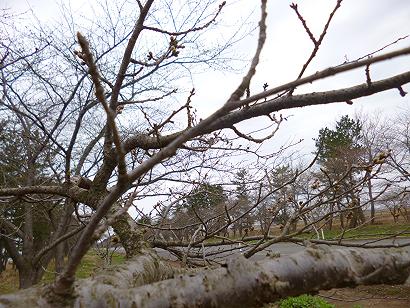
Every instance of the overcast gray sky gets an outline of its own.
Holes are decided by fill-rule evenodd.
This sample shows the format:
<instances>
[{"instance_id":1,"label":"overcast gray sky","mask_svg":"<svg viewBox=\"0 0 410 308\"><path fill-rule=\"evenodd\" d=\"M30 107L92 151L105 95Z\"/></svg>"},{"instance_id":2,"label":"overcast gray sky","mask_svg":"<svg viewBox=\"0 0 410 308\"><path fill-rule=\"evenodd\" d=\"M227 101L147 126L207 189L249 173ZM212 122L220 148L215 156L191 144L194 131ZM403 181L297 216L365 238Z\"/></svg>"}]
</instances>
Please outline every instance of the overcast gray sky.
<instances>
[{"instance_id":1,"label":"overcast gray sky","mask_svg":"<svg viewBox=\"0 0 410 308\"><path fill-rule=\"evenodd\" d=\"M317 56L307 70L306 75L333 66L343 63L346 59L353 60L375 51L399 38L410 34L410 0L344 0L331 25ZM289 7L290 1L278 1L268 0L268 37L256 75L251 84L251 93L262 91L262 85L266 82L272 87L295 79L312 50L313 46L294 13ZM312 138L316 138L320 128L331 125L344 114L353 115L357 112L372 113L381 112L388 118L410 104L410 94L403 98L399 96L398 91L393 90L357 100L350 106L344 103L298 109L283 112L284 116L293 115L283 125L275 137L264 144L263 149L276 152L282 144L290 140L305 139L297 148L303 153L311 153L315 147ZM200 74L194 74L191 84L183 85L189 89L194 86L197 94L193 99L193 104L198 110L198 116L203 118L221 106L242 78L242 74L235 74L224 71L207 71ZM59 0L0 0L0 8L11 8L16 14L31 10L41 23L59 22ZM297 4L313 33L318 36L337 0L292 0ZM252 12L251 20L255 26L259 18L259 0L227 0L227 5L222 16L224 25L238 26ZM297 89L295 93L300 93L341 88L365 82L365 72L361 69L311 84ZM373 80L384 78L410 69L410 57L403 57L386 63L371 66L371 73ZM257 39L256 32L238 44L236 53L246 59L250 59L255 48ZM95 1L73 0L69 1L61 0L65 5L70 6L75 15L84 15L91 18L92 14L87 16L89 2L95 4ZM241 123L240 128L243 132L252 131L266 124L258 118ZM406 38L383 52L410 46L410 39ZM405 85L404 90L410 93L410 85ZM143 203L149 208L155 201ZM223 31L218 34L224 36Z\"/></svg>"},{"instance_id":2,"label":"overcast gray sky","mask_svg":"<svg viewBox=\"0 0 410 308\"><path fill-rule=\"evenodd\" d=\"M400 38L410 34L410 0L344 0L331 25L327 35L318 54L305 74L310 74L319 70L342 63L345 59L353 60L376 50ZM261 90L263 83L267 82L271 87L295 79L304 63L309 56L313 46L303 29L301 24L289 6L291 1L268 1L268 38L257 73L252 83L251 91L255 93ZM381 112L390 117L402 107L409 105L409 95L404 98L399 96L397 91L388 91L371 97L359 99L351 106L343 103L285 111L283 115L293 115L283 126L275 138L267 143L267 147L277 147L290 138L306 140L301 147L309 153L313 148L312 138L316 137L319 129L324 126L330 125L342 115L360 112ZM202 118L221 106L242 77L240 74L208 71L193 77L193 84L198 92L193 101ZM301 0L295 1L314 34L318 36L336 2L331 0ZM31 9L41 22L58 20L58 0L0 0L1 7L9 7L16 12L22 12ZM255 25L259 17L259 1L241 0L228 0L223 23L235 25L253 11L252 19ZM298 93L340 88L365 81L364 70L356 70L297 89ZM404 57L387 63L371 66L371 75L374 80L387 77L393 74L402 72L410 67L410 57ZM257 39L255 35L248 37L238 45L238 51L245 56L251 57ZM60 2L71 5L73 12L87 12L87 3L92 1L73 0ZM243 131L252 130L260 126L260 119L247 121L240 126ZM410 45L408 38L382 52L387 52ZM406 84L405 90L410 93L410 87Z\"/></svg>"}]
</instances>

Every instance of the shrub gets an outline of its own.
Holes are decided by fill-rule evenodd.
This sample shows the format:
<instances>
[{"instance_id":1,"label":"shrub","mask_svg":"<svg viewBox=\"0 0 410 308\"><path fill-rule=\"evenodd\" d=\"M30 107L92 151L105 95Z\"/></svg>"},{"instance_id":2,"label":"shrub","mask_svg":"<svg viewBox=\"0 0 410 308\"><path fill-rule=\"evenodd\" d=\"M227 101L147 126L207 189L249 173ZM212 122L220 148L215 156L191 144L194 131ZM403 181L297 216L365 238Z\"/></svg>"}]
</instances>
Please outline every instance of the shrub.
<instances>
[{"instance_id":1,"label":"shrub","mask_svg":"<svg viewBox=\"0 0 410 308\"><path fill-rule=\"evenodd\" d=\"M281 308L334 308L335 306L318 297L310 295L305 294L297 297L289 297L280 301L279 306Z\"/></svg>"}]
</instances>

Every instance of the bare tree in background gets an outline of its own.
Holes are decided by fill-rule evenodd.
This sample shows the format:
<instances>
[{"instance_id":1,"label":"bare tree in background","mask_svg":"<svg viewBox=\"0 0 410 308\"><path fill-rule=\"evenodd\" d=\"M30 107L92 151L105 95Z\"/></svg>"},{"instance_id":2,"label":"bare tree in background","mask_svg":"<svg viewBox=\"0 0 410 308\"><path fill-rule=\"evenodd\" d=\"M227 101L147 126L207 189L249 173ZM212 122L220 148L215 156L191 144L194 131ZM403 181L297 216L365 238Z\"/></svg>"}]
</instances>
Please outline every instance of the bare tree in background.
<instances>
[{"instance_id":1,"label":"bare tree in background","mask_svg":"<svg viewBox=\"0 0 410 308\"><path fill-rule=\"evenodd\" d=\"M409 133L407 116L408 112L407 108L403 108L397 115L390 119L383 118L382 114L359 114L358 117L363 124L362 134L364 147L369 160L371 159L385 161L382 170L379 174L368 181L368 188L369 200L371 200L371 218L375 217L375 204L379 204L379 207L388 209L391 213L395 222L399 218L400 214L395 210L397 206L401 208L403 213L403 218L405 218L405 212L408 205L405 196L409 186L409 179L407 175L407 171L409 163L408 138ZM375 200L374 195L381 190L386 190L385 196L380 201ZM390 187L386 189L384 187L387 183ZM384 157L386 153L389 157ZM389 202L384 201L389 200Z\"/></svg>"},{"instance_id":2,"label":"bare tree in background","mask_svg":"<svg viewBox=\"0 0 410 308\"><path fill-rule=\"evenodd\" d=\"M199 38L201 33L214 30L227 3L192 1L155 2L148 0L111 8L102 6L107 17L91 23L90 28L81 28L66 17L72 33L67 37L58 29L33 28L28 34L7 27L9 39L1 43L1 108L28 141L24 146L25 151L32 150L22 171L26 180L0 189L1 204L0 235L8 242L6 250L17 265L24 280L20 287L26 288L38 281L37 271L58 253L59 246L75 235L80 235L61 273L52 284L0 297L0 304L14 306L22 305L89 306L119 305L144 307L181 306L220 306L257 305L287 296L325 288L377 283L402 283L408 278L410 255L402 250L380 251L355 249L343 250L309 247L299 255L255 263L246 259L274 243L288 240L303 241L298 236L312 225L326 224L333 212L327 212L297 228L298 220L364 186L369 176L362 172L371 167L375 170L369 175L374 177L388 156L353 165L337 180L318 184L315 191L302 201L290 196L270 208L271 219L293 206L279 236L271 236L267 227L263 235L233 240L246 250L236 261L213 262L205 248L211 246L223 247L212 255L233 251L231 239L220 235L221 231L246 221L269 196L282 192L310 169L314 163L294 172L283 181L267 188L262 186L272 169L272 162L280 153L262 155L254 148L239 146L234 142L235 138L258 144L274 136L283 119L277 112L285 109L334 103L343 103L391 89L404 93L402 86L410 81L410 71L378 81L368 79L356 86L335 90L302 94L293 93L299 86L357 68L368 72L373 64L410 53L410 48L346 63L304 77L305 71L319 50L332 19L343 1L337 0L320 36L313 34L295 4L291 5L315 47L294 81L274 87L264 85L261 92L251 95L250 88L266 38L266 0L262 0L256 52L241 82L221 107L205 119L198 119L191 105L196 90L186 93L184 100L177 96L171 82L181 76L178 69L203 64L218 67L226 62L223 52L231 43L213 48ZM189 196L190 189L210 178L217 184L215 173L235 173L229 162L237 151L250 154L259 160L252 174L252 197L246 207L242 207L243 198L219 203L220 210L206 214L194 211L195 220L188 219L176 225L172 221L173 210ZM75 274L83 257L111 225L127 255L128 262L114 271L103 272L92 278L76 282ZM54 204L55 225L48 235L46 243L35 249L33 231L34 213L50 199ZM262 139L240 131L235 125L245 120L263 116L271 120L270 132ZM215 266L202 270L175 267L159 259L153 247L167 249L186 264ZM12 209L19 200L25 200L22 225L16 225L5 213L3 205ZM139 203L147 197L161 194L165 197L154 209L155 219L143 212ZM352 186L340 193L336 189L354 170L361 174ZM34 166L42 161L48 181L42 181ZM174 98L179 100L175 109L164 108L164 102ZM127 212L133 206L141 219L135 219ZM177 240L161 237L165 230L172 233ZM189 229L189 237L178 237L178 231ZM349 211L361 209L361 205L351 205ZM173 182L181 183L175 187L165 185ZM342 244L338 239L327 244ZM173 18L178 11L181 19ZM77 226L70 225L75 217ZM125 15L124 11L139 13ZM245 244L257 240L256 245ZM206 241L216 237L217 242Z\"/></svg>"},{"instance_id":3,"label":"bare tree in background","mask_svg":"<svg viewBox=\"0 0 410 308\"><path fill-rule=\"evenodd\" d=\"M385 141L390 147L392 151L392 158L389 164L398 172L401 178L400 180L409 183L410 179L410 125L408 119L410 112L409 108L407 107L398 116L389 123L387 125L385 133Z\"/></svg>"}]
</instances>

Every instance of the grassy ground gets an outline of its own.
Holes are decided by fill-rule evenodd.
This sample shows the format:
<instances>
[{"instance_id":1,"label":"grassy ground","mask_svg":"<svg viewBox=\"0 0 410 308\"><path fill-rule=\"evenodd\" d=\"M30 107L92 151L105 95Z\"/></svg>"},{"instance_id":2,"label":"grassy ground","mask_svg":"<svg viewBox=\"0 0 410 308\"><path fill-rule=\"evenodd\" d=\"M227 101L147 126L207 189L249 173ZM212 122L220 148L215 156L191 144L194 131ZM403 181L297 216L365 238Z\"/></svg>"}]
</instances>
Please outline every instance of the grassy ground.
<instances>
[{"instance_id":1,"label":"grassy ground","mask_svg":"<svg viewBox=\"0 0 410 308\"><path fill-rule=\"evenodd\" d=\"M76 274L76 278L85 278L89 277L98 270L105 266L106 262L94 250L90 250L87 254L83 259ZM13 292L18 289L18 272L11 267L11 265L8 265L7 269L0 274L0 294L4 294ZM50 263L41 281L43 284L49 283L53 281L55 277L54 267L54 263ZM125 259L125 255L114 253L112 259L112 264L114 265L123 263Z\"/></svg>"},{"instance_id":2,"label":"grassy ground","mask_svg":"<svg viewBox=\"0 0 410 308\"><path fill-rule=\"evenodd\" d=\"M396 224L380 225L376 224L374 225L366 225L359 228L346 231L343 235L343 238L363 238L378 238L387 236L402 232L402 236L410 236L410 224ZM330 230L324 231L325 239L330 239L339 237L341 235L342 231L338 229ZM316 238L318 234L310 232L311 233L305 233L303 237L310 238Z\"/></svg>"},{"instance_id":3,"label":"grassy ground","mask_svg":"<svg viewBox=\"0 0 410 308\"><path fill-rule=\"evenodd\" d=\"M399 233L402 233L398 236L410 237L410 223L403 223L398 224L383 224L365 225L356 229L348 230L343 234L343 239L366 239L381 238ZM324 230L324 235L325 239L329 240L339 238L343 232L338 227L334 227L333 230ZM299 235L296 237L307 239L317 239L317 232L307 232ZM222 239L219 238L211 238L205 242L210 243L218 242ZM278 227L277 230L271 230L271 235L280 235L281 232ZM257 231L254 231L249 235L254 236L262 235ZM232 240L241 240L241 237L237 236L236 237L230 236L229 238ZM322 235L319 231L320 239L322 239ZM255 243L258 241L254 241L248 243Z\"/></svg>"}]
</instances>

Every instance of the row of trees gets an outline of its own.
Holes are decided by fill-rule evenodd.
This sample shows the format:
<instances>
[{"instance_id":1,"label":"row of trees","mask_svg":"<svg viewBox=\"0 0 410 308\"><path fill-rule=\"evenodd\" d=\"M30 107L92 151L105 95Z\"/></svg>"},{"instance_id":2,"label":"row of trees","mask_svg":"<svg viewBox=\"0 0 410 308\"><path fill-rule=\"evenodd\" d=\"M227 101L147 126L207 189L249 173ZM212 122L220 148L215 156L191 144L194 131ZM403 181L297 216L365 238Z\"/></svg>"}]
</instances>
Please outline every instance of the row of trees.
<instances>
[{"instance_id":1,"label":"row of trees","mask_svg":"<svg viewBox=\"0 0 410 308\"><path fill-rule=\"evenodd\" d=\"M234 237L248 235L249 230L256 228L258 232L264 234L274 225L285 226L294 216L291 229L295 232L297 225L310 226L308 230L320 225L320 229L333 229L335 217L336 223L344 231L363 225L376 223L375 214L377 209L381 212L390 211L394 221L398 221L400 215L404 221L409 221L408 210L408 198L409 182L406 176L409 161L406 124L396 118L390 122L379 118L372 118L362 113L356 120L346 116L341 117L333 128L322 128L316 141L315 163L302 175L298 175L297 165L303 166L301 162L289 162L273 168L268 173L266 168L255 185L256 174L250 175L246 169L239 170L230 183L212 185L207 183L197 185L175 209L167 212L167 221L162 222L163 226L183 228L189 219L192 227L179 231L184 236L172 236L168 230L168 235L175 240L189 239L196 230L195 223L207 228L211 232L223 228L225 236L229 234L227 227ZM269 197L262 201L257 200L259 189L266 193L270 191ZM238 221L226 225L228 221L241 217ZM319 195L320 202L315 201L312 196ZM305 206L311 206L310 211L302 211ZM203 223L209 216L213 218L207 224ZM395 162L400 159L399 170ZM370 215L365 215L364 211L368 211Z\"/></svg>"},{"instance_id":2,"label":"row of trees","mask_svg":"<svg viewBox=\"0 0 410 308\"><path fill-rule=\"evenodd\" d=\"M265 83L262 92L250 96L251 81L254 76L266 38L267 0L262 0L257 48L249 69L222 107L205 119L198 119L192 104L195 94L194 89L177 94L178 80L194 69L206 67L226 67L228 48L245 33L235 30L225 45L213 44L205 33L216 31L226 8L226 2L206 1L173 1L164 3L147 0L118 4L102 3L98 20L78 24L73 16L65 16L63 25L54 28L40 25L20 29L9 14L3 14L0 24L6 37L0 43L1 107L0 182L0 250L3 266L10 257L18 269L21 288L28 288L38 283L51 260L55 260L56 282L43 288L34 288L16 295L0 296L0 304L21 306L23 300L26 305L104 305L120 303L159 307L179 303L195 302L211 305L259 304L284 296L331 286L311 280L299 288L302 273L313 269L336 287L350 283L403 282L408 276L409 255L404 252L349 251L356 263L343 259L337 251L316 250L301 254L299 265L280 267L287 259L268 260L261 266L243 260L211 270L192 271L187 267L174 267L160 260L151 248L165 249L174 254L186 265L221 265L207 254L207 246L219 246L218 254L237 249L227 243L258 243L247 246L243 256L248 258L277 241L302 241L297 235L310 228L320 228L321 224L331 225L335 216L346 220L346 227L362 223L361 208L380 195L376 190L367 193L375 195L363 203L359 194L367 187L371 187L387 162L408 176L407 159L394 152L379 156L373 153L366 159L360 160L362 123L343 117L335 129L322 130L318 139L317 159L307 166L296 168L281 155L285 150L263 154L254 146L243 143L258 144L273 137L284 119L278 114L280 110L304 106L345 102L391 89L397 90L410 81L410 72L333 91L295 94L296 87L357 68L368 71L375 63L410 53L409 48L347 63L305 77L305 71L318 50L341 1L337 1L321 34L315 39L295 4L291 6L315 47L298 76L293 82L271 88ZM84 255L111 227L125 251L129 261L121 268L75 284L75 274ZM262 116L269 119L269 128L274 131L261 139L242 132L235 126L245 120ZM256 216L260 222L261 236L248 236ZM158 198L150 216L141 205L152 197ZM327 262L334 257L336 270L324 270L319 261ZM282 222L282 231L273 237L269 228L278 221ZM227 239L229 228L241 236L240 240ZM226 294L241 293L234 302L226 303ZM239 163L244 156L254 158L258 163L248 164ZM387 269L373 272L382 263ZM180 280L172 277L181 273L186 275ZM315 161L323 168L314 171ZM251 290L262 295L253 297ZM328 244L342 244L337 240Z\"/></svg>"}]
</instances>

